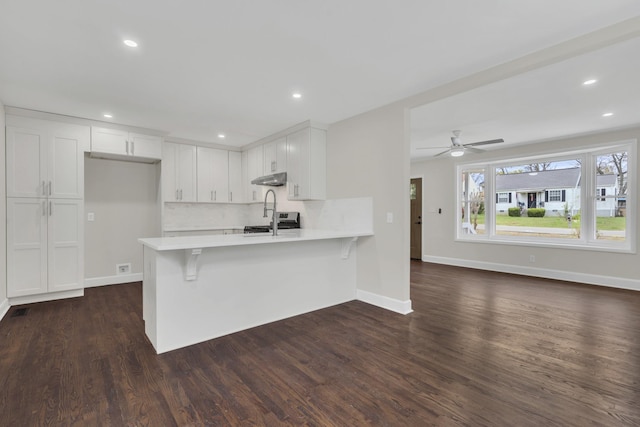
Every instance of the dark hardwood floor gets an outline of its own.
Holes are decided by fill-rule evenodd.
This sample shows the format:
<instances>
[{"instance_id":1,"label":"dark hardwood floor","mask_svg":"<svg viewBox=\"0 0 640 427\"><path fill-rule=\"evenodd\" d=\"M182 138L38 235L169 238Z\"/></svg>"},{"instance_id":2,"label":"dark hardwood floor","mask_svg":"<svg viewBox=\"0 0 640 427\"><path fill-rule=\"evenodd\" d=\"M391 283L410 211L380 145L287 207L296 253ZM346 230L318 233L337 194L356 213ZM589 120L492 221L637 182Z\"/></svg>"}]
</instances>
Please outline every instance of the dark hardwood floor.
<instances>
[{"instance_id":1,"label":"dark hardwood floor","mask_svg":"<svg viewBox=\"0 0 640 427\"><path fill-rule=\"evenodd\" d=\"M86 289L84 298L29 305L25 316L11 317L18 307L13 307L0 323L0 426L74 425L85 426L146 425L150 426L267 425L355 426L360 425L403 426L640 426L640 293L437 265L411 261L413 314L402 316L359 302L351 302L157 356L146 338L141 317L141 285L137 283Z\"/></svg>"}]
</instances>

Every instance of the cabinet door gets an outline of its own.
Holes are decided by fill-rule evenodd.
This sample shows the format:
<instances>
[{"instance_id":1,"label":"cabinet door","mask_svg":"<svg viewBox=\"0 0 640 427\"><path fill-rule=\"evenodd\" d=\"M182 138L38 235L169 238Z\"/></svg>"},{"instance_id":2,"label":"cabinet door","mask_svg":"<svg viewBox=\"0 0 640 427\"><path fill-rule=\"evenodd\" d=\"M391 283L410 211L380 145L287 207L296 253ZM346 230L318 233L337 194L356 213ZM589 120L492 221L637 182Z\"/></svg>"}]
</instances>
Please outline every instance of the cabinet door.
<instances>
[{"instance_id":1,"label":"cabinet door","mask_svg":"<svg viewBox=\"0 0 640 427\"><path fill-rule=\"evenodd\" d=\"M229 202L238 203L244 202L243 193L243 169L242 152L230 151L228 153L229 175Z\"/></svg>"},{"instance_id":2,"label":"cabinet door","mask_svg":"<svg viewBox=\"0 0 640 427\"><path fill-rule=\"evenodd\" d=\"M213 178L213 202L229 202L229 154L227 150L213 149L212 152Z\"/></svg>"},{"instance_id":3,"label":"cabinet door","mask_svg":"<svg viewBox=\"0 0 640 427\"><path fill-rule=\"evenodd\" d=\"M179 201L179 192L177 178L177 144L171 143L163 143L163 154L161 164L161 169L163 200L171 202Z\"/></svg>"},{"instance_id":4,"label":"cabinet door","mask_svg":"<svg viewBox=\"0 0 640 427\"><path fill-rule=\"evenodd\" d=\"M213 159L213 149L202 147L197 147L197 202L214 202L214 182Z\"/></svg>"},{"instance_id":5,"label":"cabinet door","mask_svg":"<svg viewBox=\"0 0 640 427\"><path fill-rule=\"evenodd\" d=\"M287 143L286 136L277 140L264 144L264 167L263 165L264 174L278 173L287 171Z\"/></svg>"},{"instance_id":6,"label":"cabinet door","mask_svg":"<svg viewBox=\"0 0 640 427\"><path fill-rule=\"evenodd\" d=\"M263 167L264 163L263 152L263 146L259 146L250 149L247 154L247 200L250 202L257 202L262 201L264 187L251 184L251 180L260 177L264 175L264 171Z\"/></svg>"},{"instance_id":7,"label":"cabinet door","mask_svg":"<svg viewBox=\"0 0 640 427\"><path fill-rule=\"evenodd\" d=\"M47 165L47 132L43 130L19 127L7 126L6 131L6 181L8 197L45 197L48 188Z\"/></svg>"},{"instance_id":8,"label":"cabinet door","mask_svg":"<svg viewBox=\"0 0 640 427\"><path fill-rule=\"evenodd\" d=\"M54 198L82 199L84 195L84 149L89 146L90 132L88 127L64 124L58 124L53 127L49 136L48 153L48 180L47 197Z\"/></svg>"},{"instance_id":9,"label":"cabinet door","mask_svg":"<svg viewBox=\"0 0 640 427\"><path fill-rule=\"evenodd\" d=\"M177 172L177 180L179 192L179 201L184 202L196 202L196 183L197 179L196 170L196 147L194 146L182 144L177 144L177 162L176 166Z\"/></svg>"},{"instance_id":10,"label":"cabinet door","mask_svg":"<svg viewBox=\"0 0 640 427\"><path fill-rule=\"evenodd\" d=\"M305 198L304 190L306 182L304 171L305 170L304 159L308 157L309 129L304 129L287 136L287 169L287 175L288 197L290 200L303 199Z\"/></svg>"},{"instance_id":11,"label":"cabinet door","mask_svg":"<svg viewBox=\"0 0 640 427\"><path fill-rule=\"evenodd\" d=\"M287 172L288 199L293 200L322 200L326 198L326 131L313 128L308 128L287 136L288 151Z\"/></svg>"},{"instance_id":12,"label":"cabinet door","mask_svg":"<svg viewBox=\"0 0 640 427\"><path fill-rule=\"evenodd\" d=\"M151 159L162 159L162 138L159 137L134 133L130 133L128 139L129 155Z\"/></svg>"},{"instance_id":13,"label":"cabinet door","mask_svg":"<svg viewBox=\"0 0 640 427\"><path fill-rule=\"evenodd\" d=\"M104 153L124 155L128 155L128 145L127 141L129 132L120 130L96 127L91 127L91 151L100 153Z\"/></svg>"},{"instance_id":14,"label":"cabinet door","mask_svg":"<svg viewBox=\"0 0 640 427\"><path fill-rule=\"evenodd\" d=\"M84 267L83 244L84 240L83 201L79 200L50 199L47 206L48 210L47 215L48 220L47 241L48 250L47 255L48 263L48 292L56 292L84 288Z\"/></svg>"},{"instance_id":15,"label":"cabinet door","mask_svg":"<svg viewBox=\"0 0 640 427\"><path fill-rule=\"evenodd\" d=\"M15 297L43 293L47 292L47 221L48 203L47 199L23 198L8 198L7 204L7 297Z\"/></svg>"}]
</instances>

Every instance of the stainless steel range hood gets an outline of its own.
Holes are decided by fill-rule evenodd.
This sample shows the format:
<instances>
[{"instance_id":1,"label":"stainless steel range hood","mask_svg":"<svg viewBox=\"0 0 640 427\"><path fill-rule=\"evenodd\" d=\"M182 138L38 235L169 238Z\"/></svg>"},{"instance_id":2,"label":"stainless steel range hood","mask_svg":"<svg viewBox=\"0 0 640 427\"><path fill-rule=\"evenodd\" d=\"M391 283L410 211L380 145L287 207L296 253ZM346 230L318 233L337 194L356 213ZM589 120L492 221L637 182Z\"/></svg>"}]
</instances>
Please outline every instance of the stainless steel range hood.
<instances>
[{"instance_id":1,"label":"stainless steel range hood","mask_svg":"<svg viewBox=\"0 0 640 427\"><path fill-rule=\"evenodd\" d=\"M285 185L287 180L287 176L286 172L280 172L282 173L277 173L256 178L251 181L251 184L257 185L274 186L281 186Z\"/></svg>"}]
</instances>

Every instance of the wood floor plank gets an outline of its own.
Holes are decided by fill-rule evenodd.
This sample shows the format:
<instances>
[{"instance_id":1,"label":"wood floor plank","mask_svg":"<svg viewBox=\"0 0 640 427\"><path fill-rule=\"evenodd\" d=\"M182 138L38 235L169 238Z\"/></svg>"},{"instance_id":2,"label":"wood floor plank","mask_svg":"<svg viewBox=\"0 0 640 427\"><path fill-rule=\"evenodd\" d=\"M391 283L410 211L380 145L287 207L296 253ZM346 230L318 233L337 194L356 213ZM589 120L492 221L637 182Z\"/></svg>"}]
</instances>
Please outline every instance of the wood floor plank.
<instances>
[{"instance_id":1,"label":"wood floor plank","mask_svg":"<svg viewBox=\"0 0 640 427\"><path fill-rule=\"evenodd\" d=\"M141 283L88 288L82 298L31 304L26 316L12 317L14 306L0 323L0 425L65 425L232 426L239 425L352 426L369 425L392 426L640 426L640 293L411 261L411 296L414 312L404 316L356 301L298 316L157 356L143 332Z\"/></svg>"}]
</instances>

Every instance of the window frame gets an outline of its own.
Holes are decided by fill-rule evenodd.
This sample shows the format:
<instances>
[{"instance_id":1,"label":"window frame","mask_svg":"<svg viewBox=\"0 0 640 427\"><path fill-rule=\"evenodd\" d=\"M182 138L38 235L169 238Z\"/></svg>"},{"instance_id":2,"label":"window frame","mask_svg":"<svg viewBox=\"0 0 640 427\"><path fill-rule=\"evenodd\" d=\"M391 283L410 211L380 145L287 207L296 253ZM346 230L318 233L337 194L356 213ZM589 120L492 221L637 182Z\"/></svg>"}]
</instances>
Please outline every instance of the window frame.
<instances>
[{"instance_id":1,"label":"window frame","mask_svg":"<svg viewBox=\"0 0 640 427\"><path fill-rule=\"evenodd\" d=\"M464 173L484 170L484 209L485 215L484 234L469 234L464 232L461 215L455 217L455 240L463 242L476 242L515 245L557 247L561 248L613 252L636 253L637 233L636 229L638 176L637 169L637 139L631 139L608 144L601 144L574 150L544 152L534 155L519 157L503 157L477 162L460 162L455 164L456 178L456 194L457 212L461 212L464 203L462 199L462 177ZM568 161L566 160L579 160L581 169L580 198L580 207L581 219L579 237L574 239L549 237L511 236L496 234L496 207L499 193L495 191L496 185L496 169L533 163ZM597 203L602 198L610 198L619 196L607 194L602 196L596 183L597 177L595 170L597 156L623 151L627 151L627 179L625 237L624 241L598 239L596 227Z\"/></svg>"}]
</instances>

